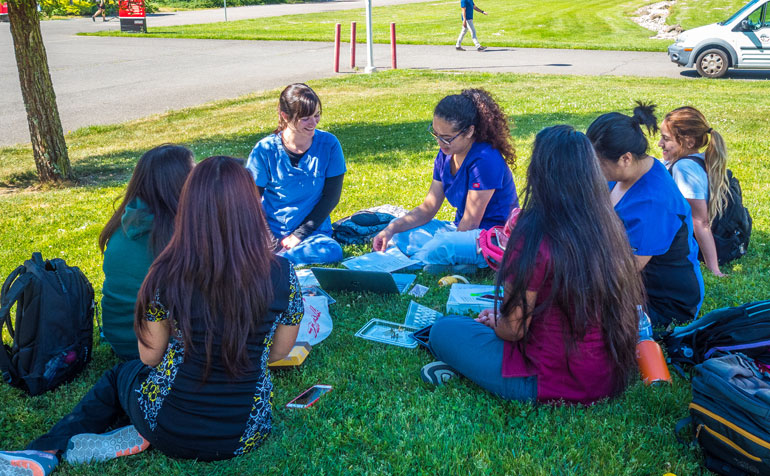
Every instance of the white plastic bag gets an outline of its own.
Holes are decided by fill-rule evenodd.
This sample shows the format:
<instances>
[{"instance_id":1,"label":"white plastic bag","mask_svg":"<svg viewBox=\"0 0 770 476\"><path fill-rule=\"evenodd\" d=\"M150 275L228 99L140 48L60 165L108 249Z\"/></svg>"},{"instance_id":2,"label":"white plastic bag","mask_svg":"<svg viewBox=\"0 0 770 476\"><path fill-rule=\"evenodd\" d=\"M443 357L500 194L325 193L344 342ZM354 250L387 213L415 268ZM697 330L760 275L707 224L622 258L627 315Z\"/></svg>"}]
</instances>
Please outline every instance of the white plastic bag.
<instances>
[{"instance_id":1,"label":"white plastic bag","mask_svg":"<svg viewBox=\"0 0 770 476\"><path fill-rule=\"evenodd\" d=\"M321 342L331 334L333 327L333 322L330 315L326 297L322 296L303 296L304 308L304 316L300 324L297 340L299 342L308 342L312 347Z\"/></svg>"}]
</instances>

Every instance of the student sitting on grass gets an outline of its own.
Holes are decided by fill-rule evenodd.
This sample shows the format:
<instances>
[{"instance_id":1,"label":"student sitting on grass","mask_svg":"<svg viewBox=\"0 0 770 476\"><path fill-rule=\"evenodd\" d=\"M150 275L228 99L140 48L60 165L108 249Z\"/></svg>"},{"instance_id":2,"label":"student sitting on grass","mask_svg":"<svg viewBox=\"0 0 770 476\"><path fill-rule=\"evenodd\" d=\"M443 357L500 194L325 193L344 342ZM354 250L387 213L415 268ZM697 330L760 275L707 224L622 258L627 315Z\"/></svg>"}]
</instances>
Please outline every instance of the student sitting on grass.
<instances>
[{"instance_id":1,"label":"student sitting on grass","mask_svg":"<svg viewBox=\"0 0 770 476\"><path fill-rule=\"evenodd\" d=\"M340 200L346 167L341 145L334 135L316 128L321 118L321 101L314 91L306 85L297 83L287 86L279 96L279 127L271 134L258 142L249 156L246 167L252 174L260 191L269 227L277 240L276 251L296 265L337 262L343 258L342 248L332 237L330 214Z\"/></svg>"},{"instance_id":2,"label":"student sitting on grass","mask_svg":"<svg viewBox=\"0 0 770 476\"><path fill-rule=\"evenodd\" d=\"M137 453L151 445L170 457L208 461L226 459L255 450L271 431L272 380L266 364L286 356L294 344L303 312L301 293L294 270L287 260L273 255L256 187L247 171L230 157L209 157L194 168L182 190L174 235L154 262L139 292L135 318L141 359L122 363L107 372L69 414L27 447L27 451L0 452L0 470L7 474L13 469L31 468L38 475L48 474L56 466L58 454L71 463L99 461ZM128 420L130 425L103 434L115 424Z\"/></svg>"},{"instance_id":3,"label":"student sitting on grass","mask_svg":"<svg viewBox=\"0 0 770 476\"><path fill-rule=\"evenodd\" d=\"M440 149L434 162L433 179L424 201L406 215L392 222L373 239L374 251L384 251L391 240L408 256L412 256L426 265L425 271L437 274L447 272L474 272L477 266L486 266L484 259L477 251L477 240L481 230L503 224L511 210L519 204L510 166L514 166L515 153L510 141L510 133L506 116L488 92L480 89L465 89L461 94L448 96L442 99L435 108L432 124L428 131L436 138ZM450 223L434 219L445 199L457 209L454 221Z\"/></svg>"},{"instance_id":4,"label":"student sitting on grass","mask_svg":"<svg viewBox=\"0 0 770 476\"><path fill-rule=\"evenodd\" d=\"M154 258L165 248L171 237L181 189L194 164L192 151L182 146L167 144L149 150L139 159L122 201L99 235L99 246L103 254L103 267L105 278L102 290L103 297L101 303L104 336L119 357L126 360L139 358L136 335L133 327L136 296Z\"/></svg>"},{"instance_id":5,"label":"student sitting on grass","mask_svg":"<svg viewBox=\"0 0 770 476\"><path fill-rule=\"evenodd\" d=\"M610 197L615 210L625 225L629 241L645 283L647 298L647 311L654 327L664 327L673 321L679 323L691 321L697 316L704 297L704 287L698 259L698 246L693 233L693 223L691 209L663 164L647 154L648 142L641 128L645 125L650 133L657 130L657 121L654 115L655 106L639 104L632 117L615 112L602 115L589 126L587 135L593 144L605 175L610 182Z\"/></svg>"},{"instance_id":6,"label":"student sitting on grass","mask_svg":"<svg viewBox=\"0 0 770 476\"><path fill-rule=\"evenodd\" d=\"M456 316L445 317L435 322L429 336L430 347L438 360L422 368L422 380L439 385L457 372L503 399L545 402L563 400L567 402L589 404L622 391L636 373L635 346L638 334L637 305L643 301L643 286L623 228L610 203L606 183L590 143L585 135L566 125L547 127L537 134L529 167L523 205L510 237L497 278L497 286L503 290L501 305L482 311L476 319Z\"/></svg>"},{"instance_id":7,"label":"student sitting on grass","mask_svg":"<svg viewBox=\"0 0 770 476\"><path fill-rule=\"evenodd\" d=\"M674 110L666 115L661 125L661 138L659 142L667 166L680 191L691 206L694 229L694 234L706 265L713 274L720 277L726 276L720 271L715 241L711 230L711 223L723 210L727 202L729 190L729 182L726 169L727 155L725 144L721 135L710 127L703 114L693 107L683 107ZM686 157L693 157L699 160L681 160ZM706 146L705 153L698 152Z\"/></svg>"}]
</instances>

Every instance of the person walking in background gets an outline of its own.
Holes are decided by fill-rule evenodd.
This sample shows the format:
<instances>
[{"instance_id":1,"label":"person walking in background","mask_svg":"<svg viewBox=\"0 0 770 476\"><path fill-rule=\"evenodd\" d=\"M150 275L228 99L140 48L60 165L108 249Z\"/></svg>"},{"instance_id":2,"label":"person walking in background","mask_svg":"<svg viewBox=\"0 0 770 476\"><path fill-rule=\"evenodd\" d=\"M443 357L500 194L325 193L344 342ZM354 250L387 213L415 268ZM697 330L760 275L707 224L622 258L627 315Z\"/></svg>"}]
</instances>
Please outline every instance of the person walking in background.
<instances>
[{"instance_id":1,"label":"person walking in background","mask_svg":"<svg viewBox=\"0 0 770 476\"><path fill-rule=\"evenodd\" d=\"M92 21L96 22L95 21L95 18L99 15L101 14L103 21L106 22L106 18L105 14L106 10L106 0L96 0L97 6L97 10L92 17Z\"/></svg>"},{"instance_id":2,"label":"person walking in background","mask_svg":"<svg viewBox=\"0 0 770 476\"><path fill-rule=\"evenodd\" d=\"M477 51L482 51L486 49L486 47L481 45L477 38L476 31L473 22L473 15L474 9L484 15L488 15L488 13L474 5L474 0L460 0L462 24L462 28L456 44L456 50L463 51L462 42L468 30L470 30L474 44L476 47Z\"/></svg>"}]
</instances>

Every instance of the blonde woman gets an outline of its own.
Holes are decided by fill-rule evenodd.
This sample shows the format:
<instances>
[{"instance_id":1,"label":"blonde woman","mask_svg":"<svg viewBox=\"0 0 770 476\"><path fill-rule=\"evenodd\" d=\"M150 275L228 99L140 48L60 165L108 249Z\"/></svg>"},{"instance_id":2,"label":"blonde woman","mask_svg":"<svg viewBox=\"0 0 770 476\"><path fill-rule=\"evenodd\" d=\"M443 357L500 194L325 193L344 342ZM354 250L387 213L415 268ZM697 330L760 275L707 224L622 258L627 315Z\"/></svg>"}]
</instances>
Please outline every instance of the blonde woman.
<instances>
[{"instance_id":1,"label":"blonde woman","mask_svg":"<svg viewBox=\"0 0 770 476\"><path fill-rule=\"evenodd\" d=\"M729 191L729 183L726 169L727 155L725 144L721 135L711 127L702 113L693 107L687 106L673 110L666 115L661 125L661 138L659 142L667 166L677 186L692 208L694 234L706 265L713 274L720 277L726 276L720 271L715 241L711 229L712 222L724 209L727 203Z\"/></svg>"}]
</instances>

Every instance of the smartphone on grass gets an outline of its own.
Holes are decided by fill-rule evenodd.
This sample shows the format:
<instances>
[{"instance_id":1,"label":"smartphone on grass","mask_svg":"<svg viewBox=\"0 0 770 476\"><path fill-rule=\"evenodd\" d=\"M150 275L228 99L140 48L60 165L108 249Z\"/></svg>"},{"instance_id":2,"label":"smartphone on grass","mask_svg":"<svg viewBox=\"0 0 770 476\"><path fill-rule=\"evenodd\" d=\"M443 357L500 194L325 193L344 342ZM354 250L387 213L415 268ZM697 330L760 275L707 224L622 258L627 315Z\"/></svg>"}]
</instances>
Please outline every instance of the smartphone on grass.
<instances>
[{"instance_id":1,"label":"smartphone on grass","mask_svg":"<svg viewBox=\"0 0 770 476\"><path fill-rule=\"evenodd\" d=\"M329 385L322 385L318 384L309 388L285 405L288 408L307 408L311 406L324 394L328 392L333 388Z\"/></svg>"}]
</instances>

